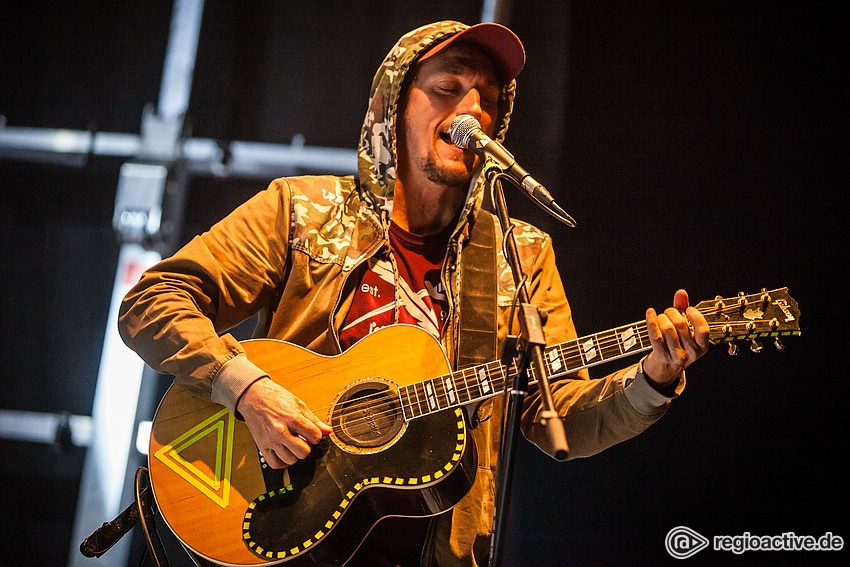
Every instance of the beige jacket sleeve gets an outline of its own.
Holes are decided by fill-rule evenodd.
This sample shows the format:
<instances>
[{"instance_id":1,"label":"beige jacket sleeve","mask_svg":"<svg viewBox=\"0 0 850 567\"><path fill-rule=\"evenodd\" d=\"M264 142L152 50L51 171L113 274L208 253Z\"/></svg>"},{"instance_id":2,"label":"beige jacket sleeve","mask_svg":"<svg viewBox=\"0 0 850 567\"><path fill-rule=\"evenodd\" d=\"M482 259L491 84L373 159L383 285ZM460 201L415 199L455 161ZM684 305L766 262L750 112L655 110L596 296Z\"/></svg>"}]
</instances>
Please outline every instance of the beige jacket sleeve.
<instances>
[{"instance_id":1,"label":"beige jacket sleeve","mask_svg":"<svg viewBox=\"0 0 850 567\"><path fill-rule=\"evenodd\" d=\"M680 394L685 385L684 374L668 396L659 392L646 380L638 363L602 378L590 379L586 370L552 382L552 392L555 408L564 423L571 458L590 456L634 436L648 428L666 412L671 400ZM530 300L548 317L544 327L547 343L551 345L577 338L571 312L557 268L551 242L547 240L531 269L529 281ZM534 390L526 399L522 419L522 426L525 436L548 454L553 454L545 429L536 422L543 407L540 393Z\"/></svg>"},{"instance_id":2,"label":"beige jacket sleeve","mask_svg":"<svg viewBox=\"0 0 850 567\"><path fill-rule=\"evenodd\" d=\"M233 410L242 392L265 373L249 361L238 341L226 331L254 314L269 301L285 271L289 233L289 192L286 180L276 180L264 191L257 194L203 234L196 237L172 256L163 260L145 272L123 300L118 321L120 335L127 345L139 354L147 364L159 372L175 375L175 383L201 398L219 403Z\"/></svg>"}]
</instances>

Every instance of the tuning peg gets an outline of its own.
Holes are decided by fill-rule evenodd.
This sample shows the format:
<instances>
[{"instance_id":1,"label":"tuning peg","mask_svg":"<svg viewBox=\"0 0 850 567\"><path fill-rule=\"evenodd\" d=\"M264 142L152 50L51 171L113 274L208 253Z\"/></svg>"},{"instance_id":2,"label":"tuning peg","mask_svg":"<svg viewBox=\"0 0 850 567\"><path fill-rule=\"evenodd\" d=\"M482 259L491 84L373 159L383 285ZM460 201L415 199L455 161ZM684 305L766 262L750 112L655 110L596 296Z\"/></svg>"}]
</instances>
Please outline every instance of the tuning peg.
<instances>
[{"instance_id":1,"label":"tuning peg","mask_svg":"<svg viewBox=\"0 0 850 567\"><path fill-rule=\"evenodd\" d=\"M780 337L776 337L774 340L774 345L777 350L784 350L785 346Z\"/></svg>"},{"instance_id":2,"label":"tuning peg","mask_svg":"<svg viewBox=\"0 0 850 567\"><path fill-rule=\"evenodd\" d=\"M761 291L762 294L760 298L762 303L762 310L766 310L772 301L771 296L767 292L766 288L762 288Z\"/></svg>"},{"instance_id":3,"label":"tuning peg","mask_svg":"<svg viewBox=\"0 0 850 567\"><path fill-rule=\"evenodd\" d=\"M752 340L751 338L751 343L750 348L752 352L757 353L761 352L763 348L763 346L759 341L754 338Z\"/></svg>"},{"instance_id":4,"label":"tuning peg","mask_svg":"<svg viewBox=\"0 0 850 567\"><path fill-rule=\"evenodd\" d=\"M731 356L736 356L738 353L738 345L735 343L730 343L728 347L727 353Z\"/></svg>"}]
</instances>

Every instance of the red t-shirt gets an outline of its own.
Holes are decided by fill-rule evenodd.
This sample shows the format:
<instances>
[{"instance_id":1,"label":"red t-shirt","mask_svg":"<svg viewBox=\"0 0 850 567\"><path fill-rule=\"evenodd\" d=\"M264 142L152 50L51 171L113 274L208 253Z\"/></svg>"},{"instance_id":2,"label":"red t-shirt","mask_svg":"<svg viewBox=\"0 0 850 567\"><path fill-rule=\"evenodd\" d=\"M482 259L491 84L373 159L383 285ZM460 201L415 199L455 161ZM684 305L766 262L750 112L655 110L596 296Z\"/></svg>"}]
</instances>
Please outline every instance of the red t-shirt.
<instances>
[{"instance_id":1,"label":"red t-shirt","mask_svg":"<svg viewBox=\"0 0 850 567\"><path fill-rule=\"evenodd\" d=\"M448 303L440 275L453 225L434 235L424 236L412 234L392 223L390 227L390 242L400 277L399 288L395 289L392 263L387 253L380 254L369 260L368 266L359 283L349 311L344 320L340 333L340 346L345 350L362 338L378 329L396 322L418 325L439 339L448 310ZM398 308L398 322L393 319Z\"/></svg>"},{"instance_id":2,"label":"red t-shirt","mask_svg":"<svg viewBox=\"0 0 850 567\"><path fill-rule=\"evenodd\" d=\"M448 303L440 275L453 225L434 235L422 236L410 233L392 223L390 227L390 243L400 276L399 289L395 289L392 263L386 250L371 259L359 283L349 311L344 320L340 333L340 344L344 351L362 338L380 328L394 323L394 311L398 308L398 322L419 325L439 339L448 311ZM378 523L352 560L352 566L388 567L416 565L426 536L429 518L390 518Z\"/></svg>"}]
</instances>

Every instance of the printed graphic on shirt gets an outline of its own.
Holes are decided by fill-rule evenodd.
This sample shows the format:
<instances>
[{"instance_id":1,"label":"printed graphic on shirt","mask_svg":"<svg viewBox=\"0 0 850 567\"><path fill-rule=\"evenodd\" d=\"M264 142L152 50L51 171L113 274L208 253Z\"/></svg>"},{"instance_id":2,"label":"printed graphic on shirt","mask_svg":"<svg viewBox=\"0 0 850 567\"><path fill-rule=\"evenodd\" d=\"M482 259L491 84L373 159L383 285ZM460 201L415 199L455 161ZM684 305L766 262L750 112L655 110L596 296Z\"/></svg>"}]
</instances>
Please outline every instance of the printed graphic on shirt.
<instances>
[{"instance_id":1,"label":"printed graphic on shirt","mask_svg":"<svg viewBox=\"0 0 850 567\"><path fill-rule=\"evenodd\" d=\"M446 292L440 278L440 274L445 251L445 239L440 237L434 238L424 238L404 232L393 225L391 232L391 243L399 273L398 290L395 289L392 262L387 251L370 259L358 287L340 333L341 347L346 349L365 336L381 328L394 323L402 323L418 325L439 339L448 308Z\"/></svg>"},{"instance_id":2,"label":"printed graphic on shirt","mask_svg":"<svg viewBox=\"0 0 850 567\"><path fill-rule=\"evenodd\" d=\"M364 274L340 333L340 338L343 349L347 349L361 338L381 328L394 323L395 311L398 302L399 311L397 322L418 325L439 339L447 306L446 294L440 279L440 269L427 271L421 288L415 291L405 279L400 280L397 299L393 284L393 269L389 258L382 257L370 260L368 269Z\"/></svg>"}]
</instances>

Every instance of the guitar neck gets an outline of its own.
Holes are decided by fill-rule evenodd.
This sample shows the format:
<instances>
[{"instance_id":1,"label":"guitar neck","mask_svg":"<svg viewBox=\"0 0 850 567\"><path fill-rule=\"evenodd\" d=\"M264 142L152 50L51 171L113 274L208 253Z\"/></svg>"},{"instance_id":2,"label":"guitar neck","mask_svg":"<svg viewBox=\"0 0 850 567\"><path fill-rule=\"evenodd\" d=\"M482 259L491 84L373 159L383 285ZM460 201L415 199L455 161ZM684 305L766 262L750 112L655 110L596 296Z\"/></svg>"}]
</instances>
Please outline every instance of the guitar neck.
<instances>
[{"instance_id":1,"label":"guitar neck","mask_svg":"<svg viewBox=\"0 0 850 567\"><path fill-rule=\"evenodd\" d=\"M407 420L429 415L436 412L488 399L503 392L506 384L511 385L519 372L516 362L506 367L500 360L466 368L444 375L401 387L399 391L400 402ZM646 351L651 349L645 322L637 322L550 346L544 349L544 358L550 378L555 378L603 363ZM529 367L529 384L537 383L536 368L532 363Z\"/></svg>"},{"instance_id":2,"label":"guitar neck","mask_svg":"<svg viewBox=\"0 0 850 567\"><path fill-rule=\"evenodd\" d=\"M709 339L713 344L728 343L732 354L737 350L736 341L750 341L753 351L761 351L760 339L773 338L778 347L782 347L781 338L799 335L799 310L796 302L788 293L787 287L746 295L742 292L736 297L716 297L693 306L704 315L709 327ZM516 361L507 367L499 361L493 361L399 388L399 396L405 419L409 420L474 402L485 400L502 392L511 385L518 372ZM544 359L549 375L553 378L652 349L645 323L640 321L544 348ZM533 364L529 366L529 384L537 382L536 368Z\"/></svg>"}]
</instances>

